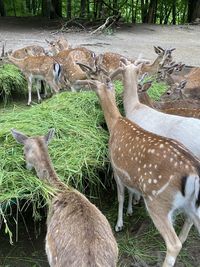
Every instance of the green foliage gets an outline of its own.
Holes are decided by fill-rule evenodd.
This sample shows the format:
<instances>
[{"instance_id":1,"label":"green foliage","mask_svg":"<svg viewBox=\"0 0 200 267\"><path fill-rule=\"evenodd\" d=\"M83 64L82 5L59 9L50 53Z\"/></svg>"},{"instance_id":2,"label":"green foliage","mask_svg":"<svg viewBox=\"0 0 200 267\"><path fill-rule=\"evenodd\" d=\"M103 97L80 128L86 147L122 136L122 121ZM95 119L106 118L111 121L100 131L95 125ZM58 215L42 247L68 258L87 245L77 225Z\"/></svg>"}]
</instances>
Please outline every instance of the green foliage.
<instances>
[{"instance_id":1,"label":"green foliage","mask_svg":"<svg viewBox=\"0 0 200 267\"><path fill-rule=\"evenodd\" d=\"M12 96L10 95L24 95L25 93L25 88L27 87L26 82L23 75L22 74L19 70L18 68L13 65L9 64L5 64L1 66L0 67L0 94L4 101L4 103L7 103L8 99Z\"/></svg>"},{"instance_id":2,"label":"green foliage","mask_svg":"<svg viewBox=\"0 0 200 267\"><path fill-rule=\"evenodd\" d=\"M47 16L55 10L58 14L54 13L53 17L56 18L61 15L65 18L68 12L68 18L80 18L84 20L91 20L93 21L100 20L101 22L110 16L121 13L122 21L127 22L136 22L165 24L169 24L176 23L174 24L186 23L188 18L188 4L189 0L154 0L148 1L128 0L126 1L122 0L90 1L86 0L84 1L64 0L52 1L52 6L50 5L51 1L35 0L34 1L30 0L23 1L19 0L5 0L4 3L7 15L10 16L37 16L42 14ZM68 10L68 6L72 7ZM195 10L191 10L192 13Z\"/></svg>"}]
</instances>

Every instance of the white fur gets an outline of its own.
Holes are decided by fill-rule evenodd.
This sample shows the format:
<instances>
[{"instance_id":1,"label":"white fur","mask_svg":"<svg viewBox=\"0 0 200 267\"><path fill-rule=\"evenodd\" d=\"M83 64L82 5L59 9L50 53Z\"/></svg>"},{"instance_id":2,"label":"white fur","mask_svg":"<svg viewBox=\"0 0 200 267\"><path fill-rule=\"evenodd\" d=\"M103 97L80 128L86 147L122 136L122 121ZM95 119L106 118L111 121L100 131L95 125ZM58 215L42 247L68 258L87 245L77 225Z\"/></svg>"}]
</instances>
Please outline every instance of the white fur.
<instances>
[{"instance_id":1,"label":"white fur","mask_svg":"<svg viewBox=\"0 0 200 267\"><path fill-rule=\"evenodd\" d=\"M178 116L166 114L160 112L140 103L139 108L131 110L131 111L127 112L126 117L136 123L143 128L148 131L167 137L175 139L183 144L199 158L200 158L200 119L189 118Z\"/></svg>"}]
</instances>

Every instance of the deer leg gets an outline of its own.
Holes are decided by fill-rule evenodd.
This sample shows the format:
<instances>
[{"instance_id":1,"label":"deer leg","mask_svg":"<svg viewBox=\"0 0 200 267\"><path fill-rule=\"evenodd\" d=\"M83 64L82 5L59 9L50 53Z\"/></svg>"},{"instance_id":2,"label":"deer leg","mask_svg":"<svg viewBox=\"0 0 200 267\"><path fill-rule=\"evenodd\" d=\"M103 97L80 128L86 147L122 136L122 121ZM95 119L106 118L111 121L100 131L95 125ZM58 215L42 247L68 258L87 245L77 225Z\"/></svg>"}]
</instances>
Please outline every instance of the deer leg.
<instances>
[{"instance_id":1,"label":"deer leg","mask_svg":"<svg viewBox=\"0 0 200 267\"><path fill-rule=\"evenodd\" d=\"M27 105L30 106L31 104L32 98L31 97L32 83L32 79L30 78L27 79L28 83L28 101Z\"/></svg>"},{"instance_id":2,"label":"deer leg","mask_svg":"<svg viewBox=\"0 0 200 267\"><path fill-rule=\"evenodd\" d=\"M163 207L159 209L159 203L154 201L154 204L153 202L149 205L146 201L146 205L150 215L153 221L155 226L162 236L165 242L167 249L167 251L165 259L163 264L162 267L173 267L175 264L176 259L182 247L181 241L179 239L176 234L171 221L169 210L164 210Z\"/></svg>"},{"instance_id":3,"label":"deer leg","mask_svg":"<svg viewBox=\"0 0 200 267\"><path fill-rule=\"evenodd\" d=\"M36 88L38 100L38 104L39 103L41 102L40 89L41 84L41 80L37 80Z\"/></svg>"},{"instance_id":4,"label":"deer leg","mask_svg":"<svg viewBox=\"0 0 200 267\"><path fill-rule=\"evenodd\" d=\"M184 224L179 235L179 238L182 244L186 241L188 235L191 228L193 224L192 220L191 220L188 216L185 220Z\"/></svg>"},{"instance_id":5,"label":"deer leg","mask_svg":"<svg viewBox=\"0 0 200 267\"><path fill-rule=\"evenodd\" d=\"M124 186L121 182L119 177L115 174L114 173L114 177L117 185L118 204L118 218L117 223L115 227L115 231L117 232L122 230L123 226L123 212L124 196Z\"/></svg>"},{"instance_id":6,"label":"deer leg","mask_svg":"<svg viewBox=\"0 0 200 267\"><path fill-rule=\"evenodd\" d=\"M129 189L128 191L129 197L128 202L127 215L130 215L130 217L133 213L133 194Z\"/></svg>"},{"instance_id":7,"label":"deer leg","mask_svg":"<svg viewBox=\"0 0 200 267\"><path fill-rule=\"evenodd\" d=\"M189 213L191 219L195 226L199 234L200 234L200 213L199 215L200 210L196 210L191 212L190 211L190 215Z\"/></svg>"},{"instance_id":8,"label":"deer leg","mask_svg":"<svg viewBox=\"0 0 200 267\"><path fill-rule=\"evenodd\" d=\"M52 81L51 80L47 80L49 81L46 81L49 85L54 91L56 93L58 93L60 89L58 85Z\"/></svg>"}]
</instances>

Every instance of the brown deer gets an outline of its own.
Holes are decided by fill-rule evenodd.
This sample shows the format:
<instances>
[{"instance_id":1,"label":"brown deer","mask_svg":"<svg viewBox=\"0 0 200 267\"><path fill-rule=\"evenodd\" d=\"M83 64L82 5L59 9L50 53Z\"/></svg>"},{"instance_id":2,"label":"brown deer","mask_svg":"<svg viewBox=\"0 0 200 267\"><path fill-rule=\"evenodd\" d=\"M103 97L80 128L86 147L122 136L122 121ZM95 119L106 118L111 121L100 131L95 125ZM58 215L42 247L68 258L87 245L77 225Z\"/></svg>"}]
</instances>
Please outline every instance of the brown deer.
<instances>
[{"instance_id":1,"label":"brown deer","mask_svg":"<svg viewBox=\"0 0 200 267\"><path fill-rule=\"evenodd\" d=\"M48 44L50 48L49 49L49 50L54 56L58 54L61 51L71 49L71 47L66 39L62 36L60 37L55 41L50 41L46 39L45 40Z\"/></svg>"},{"instance_id":2,"label":"brown deer","mask_svg":"<svg viewBox=\"0 0 200 267\"><path fill-rule=\"evenodd\" d=\"M46 53L44 48L38 45L29 45L31 46L27 46L20 49L18 49L14 51L9 51L8 54L9 54L13 57L18 59L22 59L28 56L44 56Z\"/></svg>"},{"instance_id":3,"label":"brown deer","mask_svg":"<svg viewBox=\"0 0 200 267\"><path fill-rule=\"evenodd\" d=\"M169 102L159 101L153 101L148 94L147 91L151 85L151 82L147 82L140 86L139 86L138 90L138 94L140 103L147 105L150 107L154 108L162 112L169 114L177 115L185 117L191 117L200 119L200 102L196 103L193 103L193 101L190 102L186 100L168 101Z\"/></svg>"},{"instance_id":4,"label":"brown deer","mask_svg":"<svg viewBox=\"0 0 200 267\"><path fill-rule=\"evenodd\" d=\"M167 249L166 256L162 267L173 267L177 257L193 223L200 234L200 176L200 161L188 152L189 151L177 141L154 134L143 129L135 123L126 118L122 117L116 105L114 89L110 81L102 82L92 80L84 81L76 81L80 84L89 84L96 93L99 98L110 134L109 145L109 153L117 185L118 199L119 203L118 220L116 227L117 231L121 230L123 223L123 214L124 192L125 187L134 192L139 192L143 197L148 212L158 230L164 239ZM173 216L175 211L180 209L184 211L187 218L180 234L177 238L173 225Z\"/></svg>"},{"instance_id":5,"label":"brown deer","mask_svg":"<svg viewBox=\"0 0 200 267\"><path fill-rule=\"evenodd\" d=\"M170 66L168 68L164 69L162 76L163 78L169 85L182 82L183 84L182 88L178 91L178 93L176 97L178 97L181 99L186 98L195 99L199 99L200 97L200 68L192 68L190 72L188 74L184 75L180 75L174 74L174 67L171 67L171 69Z\"/></svg>"},{"instance_id":6,"label":"brown deer","mask_svg":"<svg viewBox=\"0 0 200 267\"><path fill-rule=\"evenodd\" d=\"M158 73L159 69L163 67L166 63L167 64L172 61L172 53L175 49L176 48L168 49L165 50L159 46L158 47L154 46L154 50L157 55L158 55L156 59L150 64L143 64L141 70L139 70L143 73L148 73L149 76L153 75Z\"/></svg>"},{"instance_id":7,"label":"brown deer","mask_svg":"<svg viewBox=\"0 0 200 267\"><path fill-rule=\"evenodd\" d=\"M82 194L76 190L68 187L60 180L55 171L48 153L47 145L54 135L54 131L52 128L46 136L29 137L22 133L12 129L12 134L16 141L24 146L24 151L27 167L29 169L34 168L39 178L47 182L56 189L55 195L52 199L48 214L47 225L47 230L45 246L50 267L75 267L79 266L84 267L115 267L117 263L118 253L117 244L113 235L112 230L105 216Z\"/></svg>"},{"instance_id":8,"label":"brown deer","mask_svg":"<svg viewBox=\"0 0 200 267\"><path fill-rule=\"evenodd\" d=\"M116 70L116 69L120 67L120 60L121 58L125 58L128 62L133 63L136 65L141 64L139 63L144 63L142 69L141 68L141 73L147 73L150 75L156 74L158 71L163 65L172 61L172 53L175 48L171 49L167 49L165 50L159 46L157 47L154 46L154 51L158 56L151 64L149 60L143 59L130 59L119 54L110 52L107 52L98 56L97 61L103 68L107 70L109 76L110 75ZM121 76L117 76L118 79ZM115 78L116 80L116 75Z\"/></svg>"},{"instance_id":9,"label":"brown deer","mask_svg":"<svg viewBox=\"0 0 200 267\"><path fill-rule=\"evenodd\" d=\"M18 67L19 67L22 72L27 80L28 84L28 101L27 105L31 105L32 97L31 99L32 84L34 80L40 81L44 81L57 93L60 89L60 85L61 69L60 64L56 62L54 58L49 56L30 56L23 59L17 59L9 55L8 56L8 60L14 64ZM38 86L40 85L38 83L37 90L38 102L40 102L41 98Z\"/></svg>"},{"instance_id":10,"label":"brown deer","mask_svg":"<svg viewBox=\"0 0 200 267\"><path fill-rule=\"evenodd\" d=\"M96 69L96 57L95 53L83 47L76 48L67 50L60 51L55 58L61 63L61 67L64 74L65 72L65 78L68 82L68 86L72 91L76 91L79 87L75 86L75 81L78 80L83 80L88 78L87 73L77 64L75 64L79 61L89 66L95 73Z\"/></svg>"}]
</instances>

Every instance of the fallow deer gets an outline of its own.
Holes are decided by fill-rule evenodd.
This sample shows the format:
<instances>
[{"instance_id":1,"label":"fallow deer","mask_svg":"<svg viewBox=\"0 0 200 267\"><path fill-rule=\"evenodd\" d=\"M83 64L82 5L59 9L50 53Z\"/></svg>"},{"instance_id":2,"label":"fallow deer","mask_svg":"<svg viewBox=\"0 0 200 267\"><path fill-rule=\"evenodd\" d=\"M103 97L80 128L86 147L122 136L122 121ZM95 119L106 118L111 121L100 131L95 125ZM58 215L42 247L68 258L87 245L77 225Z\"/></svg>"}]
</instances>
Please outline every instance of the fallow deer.
<instances>
[{"instance_id":1,"label":"fallow deer","mask_svg":"<svg viewBox=\"0 0 200 267\"><path fill-rule=\"evenodd\" d=\"M116 69L120 67L120 60L121 58L125 58L128 62L133 63L137 65L141 63L144 63L142 68L141 71L143 73L147 73L150 75L156 74L161 66L172 61L172 51L175 49L168 49L164 50L163 48L154 46L154 50L156 54L158 54L157 58L152 63L148 60L144 59L131 59L120 55L120 54L109 52L103 53L105 54L100 54L97 59L98 64L100 64L103 68L107 70L108 74L109 75L115 71ZM119 76L116 77L119 78Z\"/></svg>"},{"instance_id":2,"label":"fallow deer","mask_svg":"<svg viewBox=\"0 0 200 267\"><path fill-rule=\"evenodd\" d=\"M75 63L79 61L89 66L95 73L96 69L96 57L95 53L83 47L76 48L67 50L60 51L55 58L61 63L61 67L63 71L64 74L65 72L65 77L68 82L69 86L72 91L76 91L78 88L74 85L76 80L83 80L88 78L87 73L78 65Z\"/></svg>"},{"instance_id":3,"label":"fallow deer","mask_svg":"<svg viewBox=\"0 0 200 267\"><path fill-rule=\"evenodd\" d=\"M31 46L27 46L20 49L18 49L12 52L13 51L9 51L9 54L13 57L18 59L22 59L28 56L44 56L46 53L44 48L38 45L29 45Z\"/></svg>"},{"instance_id":4,"label":"fallow deer","mask_svg":"<svg viewBox=\"0 0 200 267\"><path fill-rule=\"evenodd\" d=\"M200 159L200 136L197 134L200 130L200 122L198 119L167 114L158 111L139 102L137 90L137 77L140 70L141 66L136 67L135 65L129 63L123 59L122 66L112 73L111 77L122 73L123 77L124 91L123 97L123 101L126 117L146 130L165 137L172 138L180 142L184 145L195 155ZM132 195L129 190L129 195L128 214L132 214L132 205L131 201Z\"/></svg>"},{"instance_id":5,"label":"fallow deer","mask_svg":"<svg viewBox=\"0 0 200 267\"><path fill-rule=\"evenodd\" d=\"M53 129L51 129L46 136L29 137L22 133L12 129L12 135L18 142L24 146L24 151L27 167L29 169L34 168L39 178L47 182L56 189L55 196L52 198L48 214L47 225L47 230L45 246L50 267L78 267L116 267L118 255L118 251L117 244L113 235L112 230L105 216L82 194L76 190L69 187L62 182L57 175L52 164L48 151L47 145L52 138L54 133Z\"/></svg>"},{"instance_id":6,"label":"fallow deer","mask_svg":"<svg viewBox=\"0 0 200 267\"><path fill-rule=\"evenodd\" d=\"M41 81L45 81L56 93L60 90L60 83L59 85L60 80L61 72L60 64L56 62L54 58L49 56L30 56L23 59L17 59L9 55L8 56L8 60L14 64L18 67L19 67L22 72L27 80L28 84L28 101L27 105L30 105L32 100L31 95L32 88L32 84L35 79L39 82ZM41 96L40 95L38 86L37 85L37 90L38 102L42 101L41 100Z\"/></svg>"},{"instance_id":7,"label":"fallow deer","mask_svg":"<svg viewBox=\"0 0 200 267\"><path fill-rule=\"evenodd\" d=\"M200 103L199 101L197 106L196 103L186 101L188 100L167 101L169 102L158 101L153 101L150 97L147 92L148 88L151 86L151 82L147 82L138 88L138 94L140 103L144 104L159 111L169 114L177 115L185 117L191 117L195 118L200 119Z\"/></svg>"},{"instance_id":8,"label":"fallow deer","mask_svg":"<svg viewBox=\"0 0 200 267\"><path fill-rule=\"evenodd\" d=\"M188 74L184 75L177 75L173 74L174 70L173 66L171 69L170 67L165 69L164 70L163 77L166 82L171 85L178 82L179 84L182 80L182 82L184 85L179 92L179 96L177 96L181 99L185 98L198 99L200 98L200 68L193 68Z\"/></svg>"},{"instance_id":9,"label":"fallow deer","mask_svg":"<svg viewBox=\"0 0 200 267\"><path fill-rule=\"evenodd\" d=\"M158 55L156 59L150 64L143 64L141 70L142 73L148 73L149 76L156 74L157 74L160 68L172 61L172 53L175 49L176 48L168 49L165 50L159 46L158 47L154 46L154 50L157 55Z\"/></svg>"},{"instance_id":10,"label":"fallow deer","mask_svg":"<svg viewBox=\"0 0 200 267\"><path fill-rule=\"evenodd\" d=\"M60 37L55 41L49 41L46 39L45 39L48 44L50 48L49 47L50 54L51 52L54 56L56 55L61 51L70 49L71 47L66 39L62 36Z\"/></svg>"},{"instance_id":11,"label":"fallow deer","mask_svg":"<svg viewBox=\"0 0 200 267\"><path fill-rule=\"evenodd\" d=\"M158 230L164 239L167 249L166 256L162 267L173 267L184 242L187 238L190 229L193 222L199 233L200 233L200 172L200 161L189 153L187 149L178 142L172 139L160 136L145 130L132 121L127 118L122 117L116 105L114 89L110 83L89 80L85 81L76 81L80 84L89 84L99 97L110 135L109 142L109 152L117 186L119 206L118 215L118 221L116 227L117 231L121 229L123 225L123 214L124 192L125 187L134 192L139 192L143 197L148 212ZM178 238L173 226L173 216L178 209L183 211L187 218ZM136 79L133 85L137 87Z\"/></svg>"}]
</instances>

